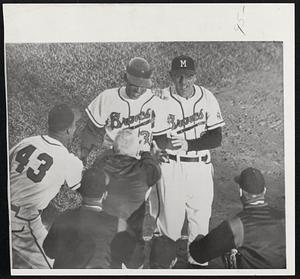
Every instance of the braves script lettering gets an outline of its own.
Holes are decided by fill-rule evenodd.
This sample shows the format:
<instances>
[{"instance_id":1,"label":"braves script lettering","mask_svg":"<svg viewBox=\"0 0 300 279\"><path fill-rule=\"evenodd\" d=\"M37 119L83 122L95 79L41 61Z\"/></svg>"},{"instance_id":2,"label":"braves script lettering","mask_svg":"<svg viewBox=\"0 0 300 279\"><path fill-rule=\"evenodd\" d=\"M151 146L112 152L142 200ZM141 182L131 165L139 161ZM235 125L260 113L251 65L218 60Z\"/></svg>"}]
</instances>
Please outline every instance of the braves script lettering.
<instances>
[{"instance_id":1,"label":"braves script lettering","mask_svg":"<svg viewBox=\"0 0 300 279\"><path fill-rule=\"evenodd\" d=\"M118 129L124 126L129 126L140 121L145 119L149 119L151 116L151 109L149 108L146 112L142 111L139 114L127 117L128 118L123 117L121 120L120 113L116 112L112 112L110 115L109 119L107 119L106 124L107 125L111 124L110 125L111 129Z\"/></svg>"},{"instance_id":2,"label":"braves script lettering","mask_svg":"<svg viewBox=\"0 0 300 279\"><path fill-rule=\"evenodd\" d=\"M175 115L171 114L168 115L168 124L171 124L171 129L173 130L179 127L183 127L189 124L190 123L195 123L195 121L203 119L204 117L203 109L202 108L199 112L195 112L193 115L186 117L182 118L184 119L179 119L175 120Z\"/></svg>"}]
</instances>

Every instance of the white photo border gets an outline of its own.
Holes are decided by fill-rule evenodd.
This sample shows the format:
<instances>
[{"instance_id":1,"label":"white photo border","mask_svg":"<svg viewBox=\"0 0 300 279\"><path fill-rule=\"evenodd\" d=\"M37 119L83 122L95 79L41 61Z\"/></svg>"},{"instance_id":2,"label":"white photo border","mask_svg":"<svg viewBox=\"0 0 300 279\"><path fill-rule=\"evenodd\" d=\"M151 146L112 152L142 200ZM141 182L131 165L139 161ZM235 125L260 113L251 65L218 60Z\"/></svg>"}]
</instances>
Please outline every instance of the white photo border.
<instances>
[{"instance_id":1,"label":"white photo border","mask_svg":"<svg viewBox=\"0 0 300 279\"><path fill-rule=\"evenodd\" d=\"M294 110L295 98L295 64L295 33L294 4L236 4L7 4L3 4L4 26L4 43L38 43L61 42L149 42L172 41L278 41L283 42L284 82L284 128L286 220L286 240L287 268L282 270L277 269L269 270L204 270L123 270L23 270L11 269L11 275L291 275L295 274L295 114ZM8 122L7 124L7 138L8 136Z\"/></svg>"}]
</instances>

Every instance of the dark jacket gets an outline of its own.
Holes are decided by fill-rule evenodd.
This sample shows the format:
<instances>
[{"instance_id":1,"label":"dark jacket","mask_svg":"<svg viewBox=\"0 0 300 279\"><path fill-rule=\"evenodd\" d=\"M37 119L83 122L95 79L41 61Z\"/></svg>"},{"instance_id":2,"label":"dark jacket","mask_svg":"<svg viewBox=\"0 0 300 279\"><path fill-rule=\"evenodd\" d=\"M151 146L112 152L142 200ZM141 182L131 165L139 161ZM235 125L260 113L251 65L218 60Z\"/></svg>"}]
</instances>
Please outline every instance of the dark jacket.
<instances>
[{"instance_id":1,"label":"dark jacket","mask_svg":"<svg viewBox=\"0 0 300 279\"><path fill-rule=\"evenodd\" d=\"M94 162L94 167L104 167L104 170L108 173L110 180L107 186L108 191L108 195L106 199L103 203L103 207L105 211L112 215L126 220L136 210L141 206L145 199L145 195L150 186L154 185L160 178L161 174L159 163L149 152L142 152L140 160L126 155L114 154L113 150L108 150Z\"/></svg>"},{"instance_id":2,"label":"dark jacket","mask_svg":"<svg viewBox=\"0 0 300 279\"><path fill-rule=\"evenodd\" d=\"M82 268L109 268L111 262L110 243L117 232L118 222L117 218L109 215L103 211L99 212L83 207L75 210L65 212L56 219L49 232L44 242L43 247L47 256L55 260L53 268L73 269Z\"/></svg>"},{"instance_id":3,"label":"dark jacket","mask_svg":"<svg viewBox=\"0 0 300 279\"><path fill-rule=\"evenodd\" d=\"M203 238L199 238L190 244L190 254L195 260L201 263L207 262L214 258L221 256L235 247L240 255L238 263L238 268L251 269L278 269L286 267L285 232L284 216L278 211L269 207L266 203L258 205L245 205L244 209L233 218L222 223Z\"/></svg>"}]
</instances>

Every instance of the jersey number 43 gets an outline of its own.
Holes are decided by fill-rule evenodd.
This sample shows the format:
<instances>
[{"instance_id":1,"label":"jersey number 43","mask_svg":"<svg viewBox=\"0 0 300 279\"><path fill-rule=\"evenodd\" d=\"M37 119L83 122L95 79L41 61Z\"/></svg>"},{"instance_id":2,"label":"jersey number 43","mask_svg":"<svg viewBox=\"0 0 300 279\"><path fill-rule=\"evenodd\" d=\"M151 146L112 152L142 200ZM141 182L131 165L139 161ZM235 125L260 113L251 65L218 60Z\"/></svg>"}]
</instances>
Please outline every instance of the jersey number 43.
<instances>
[{"instance_id":1,"label":"jersey number 43","mask_svg":"<svg viewBox=\"0 0 300 279\"><path fill-rule=\"evenodd\" d=\"M37 156L37 159L42 162L41 163L36 171L33 168L29 167L26 172L27 177L30 179L34 182L39 183L37 182L43 181L42 180L53 163L53 158L49 155L46 153L42 153ZM28 145L17 152L15 159L19 164L16 169L17 173L22 173L29 162L30 157L36 149L37 148L32 145Z\"/></svg>"}]
</instances>

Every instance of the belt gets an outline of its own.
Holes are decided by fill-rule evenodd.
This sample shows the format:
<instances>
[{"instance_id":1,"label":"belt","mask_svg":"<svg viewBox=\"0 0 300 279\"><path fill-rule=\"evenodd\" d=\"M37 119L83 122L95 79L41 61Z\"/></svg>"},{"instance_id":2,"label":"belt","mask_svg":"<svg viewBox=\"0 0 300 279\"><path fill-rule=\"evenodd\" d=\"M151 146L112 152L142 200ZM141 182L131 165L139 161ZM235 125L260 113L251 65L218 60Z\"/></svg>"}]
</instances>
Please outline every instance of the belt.
<instances>
[{"instance_id":1,"label":"belt","mask_svg":"<svg viewBox=\"0 0 300 279\"><path fill-rule=\"evenodd\" d=\"M177 161L177 157L180 161L185 162L199 162L201 161L206 162L208 158L208 155L207 155L200 157L187 157L177 156L172 154L168 154L169 159L172 160Z\"/></svg>"}]
</instances>

